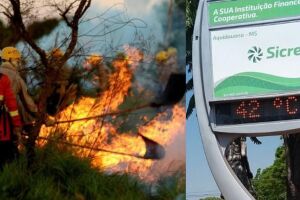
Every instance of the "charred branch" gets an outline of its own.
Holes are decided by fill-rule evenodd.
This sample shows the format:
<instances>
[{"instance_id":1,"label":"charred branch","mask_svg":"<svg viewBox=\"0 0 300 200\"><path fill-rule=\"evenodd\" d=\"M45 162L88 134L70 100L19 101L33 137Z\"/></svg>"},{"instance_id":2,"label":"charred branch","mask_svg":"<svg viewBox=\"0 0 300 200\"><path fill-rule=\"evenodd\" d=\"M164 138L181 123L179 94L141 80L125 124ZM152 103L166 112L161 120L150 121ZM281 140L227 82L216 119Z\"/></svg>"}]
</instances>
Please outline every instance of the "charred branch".
<instances>
[{"instance_id":1,"label":"charred branch","mask_svg":"<svg viewBox=\"0 0 300 200\"><path fill-rule=\"evenodd\" d=\"M65 53L60 62L61 66L62 65L68 60L75 48L78 40L78 33L79 25L79 21L83 16L91 4L91 0L81 0L79 5L75 12L75 13L71 22L67 19L67 14L72 6L72 3L66 10L62 15L66 17L63 18L65 19L67 24L72 30L71 36L71 40L67 48ZM75 3L75 2L76 1L72 2Z\"/></svg>"},{"instance_id":2,"label":"charred branch","mask_svg":"<svg viewBox=\"0 0 300 200\"><path fill-rule=\"evenodd\" d=\"M58 143L75 147L92 151L102 152L120 155L124 156L128 156L135 157L141 159L147 159L156 160L163 159L165 155L165 151L163 147L161 145L150 139L145 137L146 136L138 135L141 136L144 141L146 145L146 153L143 155L135 154L131 154L123 152L119 152L101 148L84 145L76 144L62 140L53 139L45 137L38 137L39 140L46 140L46 141Z\"/></svg>"}]
</instances>

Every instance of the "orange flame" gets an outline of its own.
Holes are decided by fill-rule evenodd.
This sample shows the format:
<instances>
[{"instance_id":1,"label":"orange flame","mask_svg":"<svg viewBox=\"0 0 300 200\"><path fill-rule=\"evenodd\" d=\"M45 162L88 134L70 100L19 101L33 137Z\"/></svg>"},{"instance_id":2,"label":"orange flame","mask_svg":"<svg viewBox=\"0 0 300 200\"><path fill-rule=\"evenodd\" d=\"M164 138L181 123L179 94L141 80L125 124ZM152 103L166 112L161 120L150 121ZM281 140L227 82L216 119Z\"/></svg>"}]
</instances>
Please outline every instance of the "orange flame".
<instances>
[{"instance_id":1,"label":"orange flame","mask_svg":"<svg viewBox=\"0 0 300 200\"><path fill-rule=\"evenodd\" d=\"M43 127L39 136L48 137L57 132L63 133L64 140L73 144L81 145L92 148L102 149L115 152L124 153L141 157L146 154L146 149L145 142L141 136L133 133L118 133L116 128L109 122L112 118L100 118L85 121L81 121L65 124L60 124L54 127ZM127 57L124 59L117 59L112 62L115 69L114 73L110 74L109 79L109 88L101 94L98 98L82 98L55 117L57 121L61 121L75 119L104 114L108 112L117 111L118 107L122 104L132 85L133 69L135 69L143 58L141 53L137 49L126 46ZM147 160L138 158L131 156L121 155L103 151L95 151L90 149L74 148L77 155L93 157L92 165L108 171L113 172L124 171L130 173L134 173L144 179L152 180L156 177L151 177L148 173L154 163L160 161ZM184 134L185 109L181 106L176 106L157 116L148 124L138 129L139 133L144 136L159 143L165 147L171 143L178 134Z\"/></svg>"}]
</instances>

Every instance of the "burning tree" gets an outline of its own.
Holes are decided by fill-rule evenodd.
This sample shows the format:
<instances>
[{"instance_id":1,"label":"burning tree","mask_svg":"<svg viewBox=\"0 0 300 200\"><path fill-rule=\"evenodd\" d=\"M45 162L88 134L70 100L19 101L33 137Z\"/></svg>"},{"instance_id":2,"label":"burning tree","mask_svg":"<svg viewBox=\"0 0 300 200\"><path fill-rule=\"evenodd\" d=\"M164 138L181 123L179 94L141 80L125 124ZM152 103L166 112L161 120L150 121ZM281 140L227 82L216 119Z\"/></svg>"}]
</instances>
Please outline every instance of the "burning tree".
<instances>
[{"instance_id":1,"label":"burning tree","mask_svg":"<svg viewBox=\"0 0 300 200\"><path fill-rule=\"evenodd\" d=\"M154 133L166 131L177 133L183 129L184 109L180 106L175 106L172 110L168 110L166 105L172 105L178 102L184 93L184 75L176 73L171 76L164 92L156 99L145 101L154 95L137 83L134 83L134 75L138 65L144 62L154 62L148 53L130 45L126 45L111 57L98 54L89 54L85 43L79 43L79 38L87 35L80 35L79 26L83 23L90 20L84 18L92 2L91 0L75 0L43 2L14 0L7 0L0 4L3 13L8 20L8 25L3 27L10 33L14 31L16 37L11 37L0 45L14 44L23 40L27 54L26 65L23 70L23 77L29 82L31 91L38 105L39 111L37 119L30 131L28 143L32 147L37 143L41 145L48 141L54 141L64 148L71 147L79 155L94 158L94 164L101 167L107 167L125 168L117 164L122 160L130 160L132 156L138 159L161 159L164 155L164 149L160 144L169 143L174 135L155 135ZM56 41L54 47L49 50L44 49L36 39L47 33L61 23L68 27L69 33L60 43ZM54 19L32 23L34 12L41 7L49 9L51 13L56 13L60 20ZM123 131L127 134L120 134L120 127L124 127L124 122L132 112L136 116L134 126L138 126L135 132L128 129ZM160 66L176 65L177 53L175 49L162 60L157 61ZM125 166L127 170L132 172L143 165L151 168L152 160L144 161L139 165ZM53 25L38 35L34 28L47 22ZM107 34L133 21L130 19L104 33ZM103 36L103 34L90 36L94 38ZM133 83L137 89L133 90ZM166 120L171 116L172 120Z\"/></svg>"}]
</instances>

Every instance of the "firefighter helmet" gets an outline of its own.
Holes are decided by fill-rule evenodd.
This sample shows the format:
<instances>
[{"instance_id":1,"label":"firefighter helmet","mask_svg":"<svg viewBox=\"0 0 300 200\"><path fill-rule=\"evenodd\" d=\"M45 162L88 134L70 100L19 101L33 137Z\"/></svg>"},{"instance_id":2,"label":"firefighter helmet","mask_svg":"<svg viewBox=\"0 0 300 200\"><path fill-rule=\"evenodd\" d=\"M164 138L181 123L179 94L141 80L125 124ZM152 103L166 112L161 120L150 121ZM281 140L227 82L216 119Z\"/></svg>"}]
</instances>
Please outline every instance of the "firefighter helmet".
<instances>
[{"instance_id":1,"label":"firefighter helmet","mask_svg":"<svg viewBox=\"0 0 300 200\"><path fill-rule=\"evenodd\" d=\"M9 61L13 60L17 60L21 59L21 54L17 48L13 47L6 47L4 48L3 48L1 56L3 60Z\"/></svg>"},{"instance_id":2,"label":"firefighter helmet","mask_svg":"<svg viewBox=\"0 0 300 200\"><path fill-rule=\"evenodd\" d=\"M167 51L161 51L157 53L155 57L155 59L158 63L162 63L166 61L167 60L169 56Z\"/></svg>"}]
</instances>

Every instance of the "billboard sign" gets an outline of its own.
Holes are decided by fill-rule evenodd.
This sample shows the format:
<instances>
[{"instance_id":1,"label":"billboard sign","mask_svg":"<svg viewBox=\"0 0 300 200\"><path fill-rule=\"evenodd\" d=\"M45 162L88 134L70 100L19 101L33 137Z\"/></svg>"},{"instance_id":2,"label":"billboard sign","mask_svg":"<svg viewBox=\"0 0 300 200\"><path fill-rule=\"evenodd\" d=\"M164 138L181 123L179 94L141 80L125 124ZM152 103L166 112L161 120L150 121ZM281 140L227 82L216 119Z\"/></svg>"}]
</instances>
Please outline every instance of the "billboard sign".
<instances>
[{"instance_id":1,"label":"billboard sign","mask_svg":"<svg viewBox=\"0 0 300 200\"><path fill-rule=\"evenodd\" d=\"M254 26L217 30L211 32L211 42L214 90L214 97L221 98L254 95L258 95L272 93L283 93L300 91L300 21L259 26Z\"/></svg>"}]
</instances>

